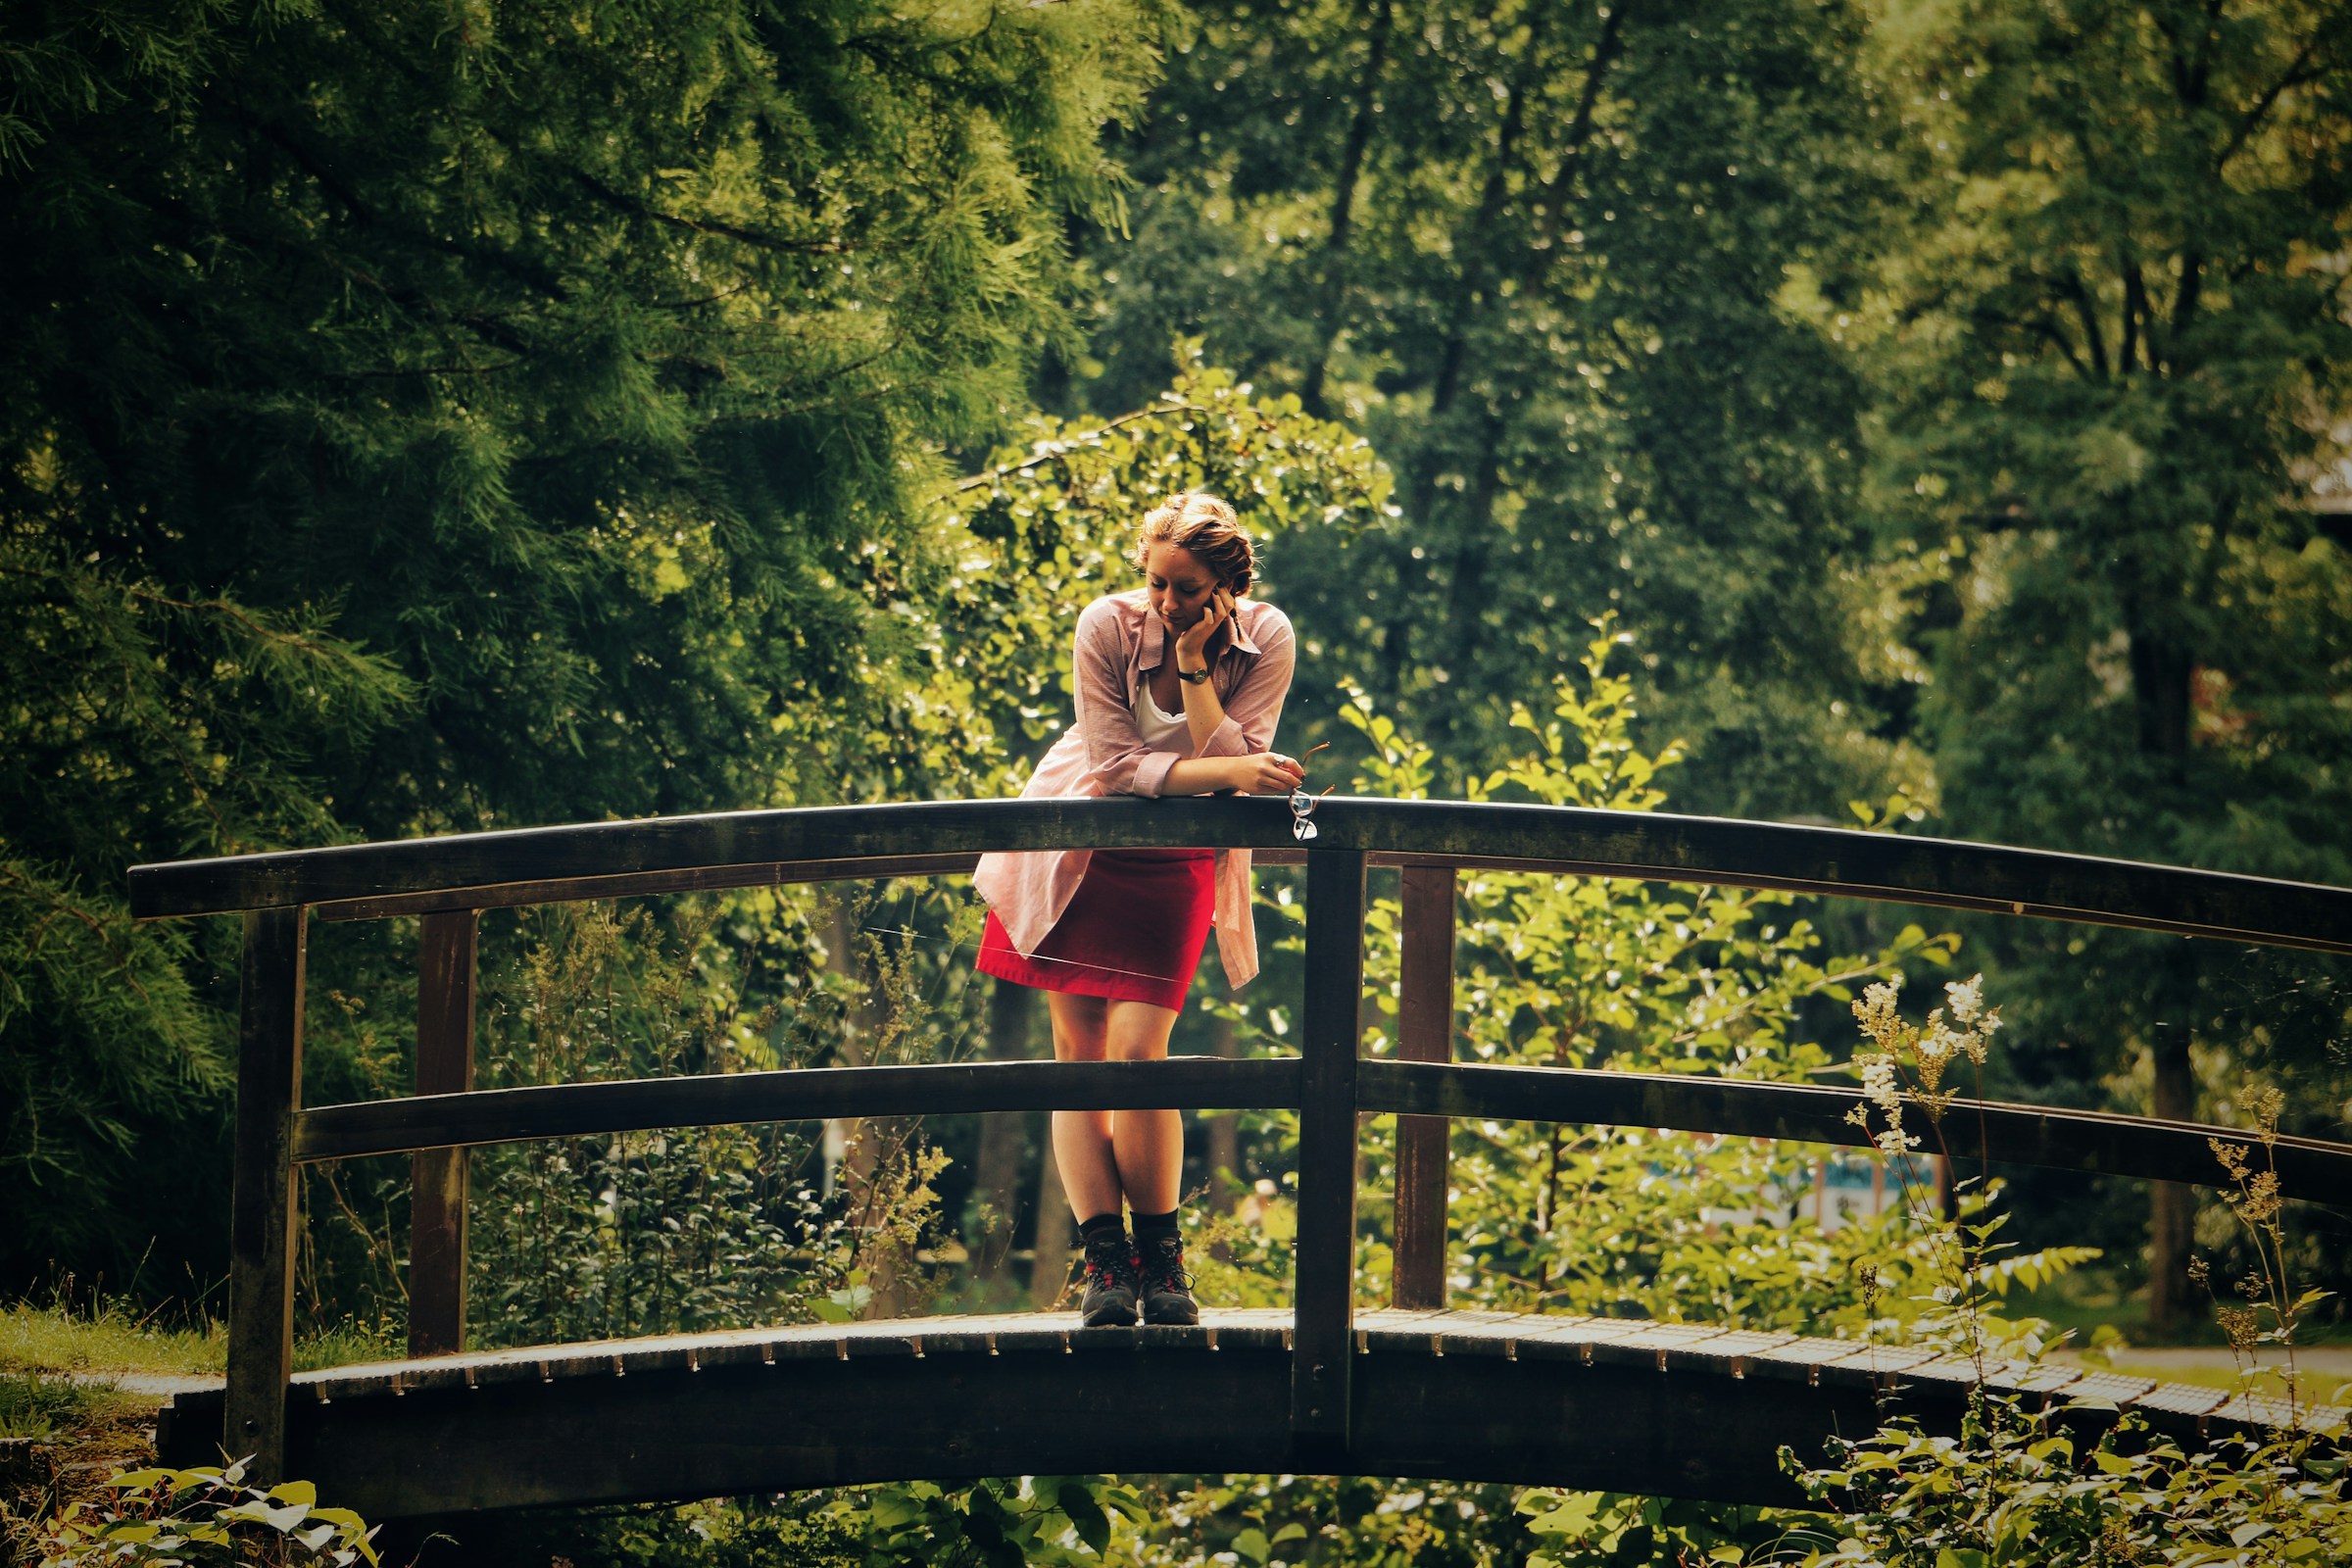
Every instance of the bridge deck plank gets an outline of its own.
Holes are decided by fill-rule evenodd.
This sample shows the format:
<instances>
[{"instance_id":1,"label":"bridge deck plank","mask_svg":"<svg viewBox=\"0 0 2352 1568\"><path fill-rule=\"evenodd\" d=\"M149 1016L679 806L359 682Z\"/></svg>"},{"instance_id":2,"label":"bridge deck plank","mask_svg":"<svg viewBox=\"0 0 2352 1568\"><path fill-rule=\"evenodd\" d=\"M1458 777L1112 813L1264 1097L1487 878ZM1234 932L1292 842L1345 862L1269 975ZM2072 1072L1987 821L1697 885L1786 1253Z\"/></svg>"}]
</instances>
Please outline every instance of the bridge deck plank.
<instances>
[{"instance_id":1,"label":"bridge deck plank","mask_svg":"<svg viewBox=\"0 0 2352 1568\"><path fill-rule=\"evenodd\" d=\"M1293 1318L1286 1308L1208 1310L1198 1328L1084 1329L1068 1316L1017 1313L756 1328L467 1353L298 1373L291 1386L289 1470L376 1518L546 1503L640 1500L896 1478L951 1480L1000 1473L1296 1469L1303 1457L1287 1423ZM1777 1448L1873 1425L1886 1394L1931 1424L1956 1419L1977 1365L1928 1350L1701 1324L1466 1310L1359 1311L1353 1343L1362 1400L1340 1461L1365 1474L1537 1482L1742 1501L1794 1501L1777 1466ZM2091 1425L2105 1419L2095 1401L2137 1409L2177 1436L2286 1418L2278 1401L2047 1363L1988 1367L1991 1383ZM161 1427L166 1459L186 1464L216 1459L222 1401L219 1388L177 1397ZM2313 1426L2343 1430L2342 1410L2306 1412ZM1142 1401L1160 1414L1152 1424L1119 1419Z\"/></svg>"}]
</instances>

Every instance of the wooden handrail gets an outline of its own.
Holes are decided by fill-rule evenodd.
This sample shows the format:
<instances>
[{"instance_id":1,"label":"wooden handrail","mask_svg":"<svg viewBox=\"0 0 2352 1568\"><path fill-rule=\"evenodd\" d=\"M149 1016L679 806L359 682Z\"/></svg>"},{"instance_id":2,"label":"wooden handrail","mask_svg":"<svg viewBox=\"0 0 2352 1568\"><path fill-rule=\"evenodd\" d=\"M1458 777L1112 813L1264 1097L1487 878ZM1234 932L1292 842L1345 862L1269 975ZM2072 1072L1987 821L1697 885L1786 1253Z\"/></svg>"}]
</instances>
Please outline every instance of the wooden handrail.
<instances>
[{"instance_id":1,"label":"wooden handrail","mask_svg":"<svg viewBox=\"0 0 2352 1568\"><path fill-rule=\"evenodd\" d=\"M1053 1109L1296 1108L1298 1103L1298 1059L1181 1057L1150 1062L1010 1061L801 1069L521 1087L339 1104L299 1111L294 1120L293 1158L299 1162L540 1139L660 1129L839 1118Z\"/></svg>"},{"instance_id":2,"label":"wooden handrail","mask_svg":"<svg viewBox=\"0 0 2352 1568\"><path fill-rule=\"evenodd\" d=\"M1117 797L798 808L518 830L137 866L128 875L132 912L143 919L318 905L380 912L534 902L682 886L711 887L900 872L865 868L974 856L986 850L1207 846L1290 850L1290 814L1279 799L1201 798L1152 801ZM2042 851L1813 826L1553 807L1333 798L1318 807L1316 850L1366 853L1371 862L1555 872L1795 891L2102 924L2352 954L2352 890Z\"/></svg>"},{"instance_id":3,"label":"wooden handrail","mask_svg":"<svg viewBox=\"0 0 2352 1568\"><path fill-rule=\"evenodd\" d=\"M1860 1099L1857 1089L1760 1080L1476 1063L1434 1064L1370 1058L1359 1069L1359 1107L1365 1112L1642 1127L1845 1147L1869 1147L1872 1135L1846 1118ZM2267 1151L2244 1129L1999 1102L1955 1100L1932 1125L1916 1097L1907 1095L1906 1130L1919 1137L1923 1153L2206 1186L2229 1185L2211 1143L2217 1140L2243 1151L2254 1170L2276 1167L2283 1196L2352 1209L2352 1144L2280 1136Z\"/></svg>"},{"instance_id":4,"label":"wooden handrail","mask_svg":"<svg viewBox=\"0 0 2352 1568\"><path fill-rule=\"evenodd\" d=\"M1302 1096L1300 1058L1179 1057L1153 1062L987 1062L791 1070L539 1086L401 1098L304 1109L293 1117L292 1158L296 1163L630 1131L834 1118L1066 1109L1299 1109ZM1869 1147L1872 1136L1846 1117L1859 1099L1856 1089L1710 1076L1367 1058L1356 1067L1355 1112L1419 1117L1634 1126L1840 1147ZM2352 1145L2282 1135L2269 1152L2244 1129L1990 1101L1955 1100L1933 1126L1916 1098L1905 1096L1925 1153L2216 1187L2228 1184L2210 1146L2215 1139L2242 1150L2255 1170L2276 1166L2284 1197L2352 1207Z\"/></svg>"}]
</instances>

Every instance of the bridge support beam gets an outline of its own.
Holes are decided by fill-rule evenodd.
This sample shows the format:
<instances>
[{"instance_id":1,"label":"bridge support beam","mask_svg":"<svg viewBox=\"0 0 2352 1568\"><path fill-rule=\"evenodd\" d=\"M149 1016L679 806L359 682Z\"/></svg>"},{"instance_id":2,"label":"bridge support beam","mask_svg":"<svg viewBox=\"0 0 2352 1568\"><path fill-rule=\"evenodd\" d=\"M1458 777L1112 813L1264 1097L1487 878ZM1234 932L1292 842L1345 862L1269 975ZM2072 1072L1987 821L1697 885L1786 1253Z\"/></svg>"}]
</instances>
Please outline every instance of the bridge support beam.
<instances>
[{"instance_id":1,"label":"bridge support beam","mask_svg":"<svg viewBox=\"0 0 2352 1568\"><path fill-rule=\"evenodd\" d=\"M1456 872L1449 866L1407 865L1401 872L1399 1008L1396 1054L1406 1061L1448 1062L1452 1059ZM1392 1304L1402 1308L1437 1308L1445 1306L1449 1122L1444 1117L1400 1115L1396 1118Z\"/></svg>"},{"instance_id":2,"label":"bridge support beam","mask_svg":"<svg viewBox=\"0 0 2352 1568\"><path fill-rule=\"evenodd\" d=\"M1357 1088L1366 857L1357 850L1313 850L1307 857L1298 1176L1298 1224L1294 1264L1295 1325L1291 1424L1294 1440L1309 1468L1344 1468L1351 1417L1352 1307L1357 1149Z\"/></svg>"},{"instance_id":3,"label":"bridge support beam","mask_svg":"<svg viewBox=\"0 0 2352 1568\"><path fill-rule=\"evenodd\" d=\"M409 1352L413 1358L449 1353L465 1348L466 1305L468 1150L444 1148L414 1152L409 1281ZM421 919L414 1093L420 1096L464 1093L473 1089L478 910L427 912Z\"/></svg>"},{"instance_id":4,"label":"bridge support beam","mask_svg":"<svg viewBox=\"0 0 2352 1568\"><path fill-rule=\"evenodd\" d=\"M291 1376L294 1265L299 1219L291 1159L293 1117L300 1103L307 930L306 910L297 906L248 911L244 917L230 1237L227 1367L222 1446L231 1458L250 1457L248 1481L267 1487L284 1479L287 1391Z\"/></svg>"}]
</instances>

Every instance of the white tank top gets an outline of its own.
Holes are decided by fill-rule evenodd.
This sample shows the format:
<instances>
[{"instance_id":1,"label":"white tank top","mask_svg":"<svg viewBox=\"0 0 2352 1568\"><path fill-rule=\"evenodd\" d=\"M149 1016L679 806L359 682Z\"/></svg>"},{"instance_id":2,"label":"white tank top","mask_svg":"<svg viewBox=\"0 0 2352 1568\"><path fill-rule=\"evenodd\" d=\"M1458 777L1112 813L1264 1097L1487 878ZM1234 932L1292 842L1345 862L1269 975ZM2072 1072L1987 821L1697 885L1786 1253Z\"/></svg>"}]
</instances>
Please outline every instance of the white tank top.
<instances>
[{"instance_id":1,"label":"white tank top","mask_svg":"<svg viewBox=\"0 0 2352 1568\"><path fill-rule=\"evenodd\" d=\"M1193 752L1189 731L1189 720L1180 712L1173 717L1161 710L1152 696L1148 678L1141 686L1133 710L1142 741L1151 750L1176 752L1189 759Z\"/></svg>"}]
</instances>

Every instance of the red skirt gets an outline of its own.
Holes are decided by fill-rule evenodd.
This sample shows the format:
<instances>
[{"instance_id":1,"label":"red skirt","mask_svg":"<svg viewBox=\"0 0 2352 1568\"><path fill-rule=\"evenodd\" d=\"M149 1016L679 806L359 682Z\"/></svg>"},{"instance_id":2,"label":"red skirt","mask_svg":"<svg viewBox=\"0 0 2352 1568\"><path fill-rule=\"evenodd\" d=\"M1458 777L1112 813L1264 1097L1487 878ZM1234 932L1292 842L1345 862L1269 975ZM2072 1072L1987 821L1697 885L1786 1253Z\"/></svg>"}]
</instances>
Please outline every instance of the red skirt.
<instances>
[{"instance_id":1,"label":"red skirt","mask_svg":"<svg viewBox=\"0 0 2352 1568\"><path fill-rule=\"evenodd\" d=\"M1031 956L1016 951L993 909L988 915L976 966L983 973L1042 990L1146 1003L1180 1011L1199 963L1214 913L1214 851L1201 848L1094 851L1087 869L1067 907Z\"/></svg>"}]
</instances>

